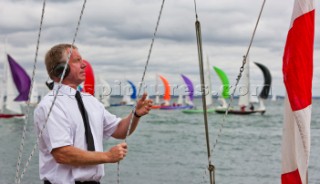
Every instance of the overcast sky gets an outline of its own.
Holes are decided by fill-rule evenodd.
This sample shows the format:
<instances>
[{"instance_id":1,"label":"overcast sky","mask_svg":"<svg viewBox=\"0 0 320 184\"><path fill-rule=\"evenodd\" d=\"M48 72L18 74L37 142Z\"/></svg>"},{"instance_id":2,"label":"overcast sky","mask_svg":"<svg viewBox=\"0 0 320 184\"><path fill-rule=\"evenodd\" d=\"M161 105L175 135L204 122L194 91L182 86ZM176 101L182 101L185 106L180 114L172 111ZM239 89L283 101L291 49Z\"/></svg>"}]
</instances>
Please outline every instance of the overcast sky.
<instances>
[{"instance_id":1,"label":"overcast sky","mask_svg":"<svg viewBox=\"0 0 320 184\"><path fill-rule=\"evenodd\" d=\"M140 82L146 62L151 42L162 0L88 0L86 6L76 41L78 47L83 57L91 63L95 73L103 76L112 86L117 80L124 81L129 79L136 83ZM235 84L235 80L242 62L242 57L246 52L263 0L223 0L217 1L197 0L197 6L198 18L201 23L204 58L209 58L211 66L216 66L227 72L231 85ZM200 81L195 29L194 0L166 0L164 6L163 11L145 79L147 83L154 84L156 80L156 74L160 74L167 78L171 84L183 84L180 74L185 74L197 85ZM24 67L31 74L33 66L42 7L42 0L0 0L0 23L1 59L5 59L4 49ZM260 62L269 68L273 77L272 92L276 94L284 95L285 91L282 79L282 61L283 51L290 22L294 0L268 0L265 5L258 27L249 56L251 61ZM78 0L48 0L46 5L36 75L37 83L42 86L47 78L43 60L46 51L56 43L71 43L73 38L83 2ZM320 70L319 31L319 14L316 10L316 26L314 60L314 71L313 96L320 96L320 73L316 71ZM253 64L251 68L252 85L263 85L262 72ZM220 81L212 69L212 82L216 91L220 83ZM320 6L317 0L315 7Z\"/></svg>"}]
</instances>

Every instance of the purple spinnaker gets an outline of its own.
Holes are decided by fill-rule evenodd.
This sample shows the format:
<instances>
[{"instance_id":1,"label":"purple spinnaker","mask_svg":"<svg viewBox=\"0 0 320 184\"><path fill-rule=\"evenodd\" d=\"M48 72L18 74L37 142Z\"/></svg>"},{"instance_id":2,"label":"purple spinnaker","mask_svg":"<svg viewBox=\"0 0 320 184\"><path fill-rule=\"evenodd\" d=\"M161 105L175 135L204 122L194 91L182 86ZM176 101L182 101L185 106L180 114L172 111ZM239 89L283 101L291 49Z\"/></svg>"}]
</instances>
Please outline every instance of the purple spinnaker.
<instances>
[{"instance_id":1,"label":"purple spinnaker","mask_svg":"<svg viewBox=\"0 0 320 184\"><path fill-rule=\"evenodd\" d=\"M188 92L190 100L193 101L194 95L194 90L193 85L191 80L184 75L182 73L181 75L184 81L188 88Z\"/></svg>"},{"instance_id":2,"label":"purple spinnaker","mask_svg":"<svg viewBox=\"0 0 320 184\"><path fill-rule=\"evenodd\" d=\"M17 89L19 93L19 95L13 100L18 101L26 101L28 100L28 96L30 89L31 84L31 80L30 78L24 69L23 69L8 53L7 56L11 72L13 80Z\"/></svg>"}]
</instances>

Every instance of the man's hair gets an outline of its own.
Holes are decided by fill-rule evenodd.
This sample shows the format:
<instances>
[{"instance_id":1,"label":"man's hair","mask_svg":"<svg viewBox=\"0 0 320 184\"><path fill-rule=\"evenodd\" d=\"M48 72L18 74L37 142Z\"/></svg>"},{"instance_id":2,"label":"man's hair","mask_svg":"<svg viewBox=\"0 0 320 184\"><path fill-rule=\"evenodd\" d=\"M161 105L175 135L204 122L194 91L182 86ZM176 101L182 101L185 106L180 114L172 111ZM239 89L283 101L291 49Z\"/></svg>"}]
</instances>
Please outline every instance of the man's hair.
<instances>
[{"instance_id":1,"label":"man's hair","mask_svg":"<svg viewBox=\"0 0 320 184\"><path fill-rule=\"evenodd\" d=\"M53 71L55 67L61 63L66 63L66 58L67 60L66 54L68 54L67 51L67 49L72 47L73 49L77 49L77 48L74 44L73 46L70 44L59 44L54 46L49 50L48 50L45 56L45 63L48 75L52 80L54 76L54 72Z\"/></svg>"}]
</instances>

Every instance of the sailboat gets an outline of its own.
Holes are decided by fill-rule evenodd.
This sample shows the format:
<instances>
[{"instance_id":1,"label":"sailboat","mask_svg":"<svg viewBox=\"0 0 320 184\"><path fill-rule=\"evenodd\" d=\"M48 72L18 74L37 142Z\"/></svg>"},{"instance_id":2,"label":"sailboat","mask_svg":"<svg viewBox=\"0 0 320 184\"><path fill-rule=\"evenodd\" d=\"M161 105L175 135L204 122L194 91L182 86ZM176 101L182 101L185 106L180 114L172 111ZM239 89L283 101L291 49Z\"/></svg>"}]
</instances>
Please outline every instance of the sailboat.
<instances>
[{"instance_id":1,"label":"sailboat","mask_svg":"<svg viewBox=\"0 0 320 184\"><path fill-rule=\"evenodd\" d=\"M212 107L211 107L213 103L212 96L211 76L211 70L208 57L207 58L207 62L205 78L206 87L208 88L206 96L206 99L207 113L214 113L215 111L216 110ZM186 109L182 110L183 113L190 114L203 113L203 109L195 106L192 106L194 107L190 109Z\"/></svg>"},{"instance_id":2,"label":"sailboat","mask_svg":"<svg viewBox=\"0 0 320 184\"><path fill-rule=\"evenodd\" d=\"M97 83L95 91L95 97L103 104L105 108L110 107L110 102L111 88L108 82L106 80L105 81L101 75L98 75L97 78Z\"/></svg>"},{"instance_id":3,"label":"sailboat","mask_svg":"<svg viewBox=\"0 0 320 184\"><path fill-rule=\"evenodd\" d=\"M229 80L225 72L221 69L215 66L213 68L218 76L219 76L220 80L222 84L222 92L218 99L220 106L218 106L214 109L218 110L221 109L226 109L228 106L226 99L228 99L230 97L229 90L230 85Z\"/></svg>"},{"instance_id":4,"label":"sailboat","mask_svg":"<svg viewBox=\"0 0 320 184\"><path fill-rule=\"evenodd\" d=\"M189 109L193 107L193 96L194 90L192 82L189 78L182 74L181 75L181 76L188 89L188 95L185 96L185 101L183 101L183 96L181 93L179 96L177 103L170 104L170 90L170 86L168 82L164 77L160 76L165 85L165 93L164 98L169 99L169 100L165 100L165 103L160 106L160 109L165 110L185 109Z\"/></svg>"},{"instance_id":5,"label":"sailboat","mask_svg":"<svg viewBox=\"0 0 320 184\"><path fill-rule=\"evenodd\" d=\"M264 99L267 99L269 94L271 83L271 75L269 69L265 66L260 63L255 62L256 65L262 70L264 78L264 84L263 89L262 89L258 99L259 106L256 110L253 105L254 101L252 98L253 97L250 92L250 81L249 68L250 62L249 64L249 60L247 57L247 62L245 65L243 72L243 79L242 77L243 84L242 82L244 89L243 94L240 94L238 105L237 107L232 107L228 110L228 114L238 114L243 115L248 114L259 113L263 114L267 111L264 105ZM218 113L225 113L227 109L228 108L217 108L216 111Z\"/></svg>"},{"instance_id":6,"label":"sailboat","mask_svg":"<svg viewBox=\"0 0 320 184\"><path fill-rule=\"evenodd\" d=\"M152 109L160 109L161 106L169 106L170 104L171 97L170 92L170 85L167 79L161 75L158 75L162 82L164 87L163 101L161 103L159 97L158 84L156 84L156 92L155 103L152 107Z\"/></svg>"},{"instance_id":7,"label":"sailboat","mask_svg":"<svg viewBox=\"0 0 320 184\"><path fill-rule=\"evenodd\" d=\"M22 117L25 115L22 111L22 107L21 106L25 103L22 103L28 101L28 97L31 83L31 79L30 78L26 72L9 54L7 54L7 58L9 66L5 64L5 73L4 78L6 78L6 87L3 91L1 101L2 99L3 104L0 108L1 109L0 118L5 118Z\"/></svg>"},{"instance_id":8,"label":"sailboat","mask_svg":"<svg viewBox=\"0 0 320 184\"><path fill-rule=\"evenodd\" d=\"M128 80L126 81L129 83L130 87L129 89L128 86L126 86L122 100L121 99L120 103L111 104L110 106L121 106L125 105L126 106L130 106L134 105L134 101L136 100L137 96L137 91L136 87L132 81Z\"/></svg>"},{"instance_id":9,"label":"sailboat","mask_svg":"<svg viewBox=\"0 0 320 184\"><path fill-rule=\"evenodd\" d=\"M184 75L181 75L188 89L188 96L185 97L185 101L183 101L183 99L182 95L179 95L179 98L177 103L170 104L171 97L170 90L170 85L167 79L164 77L160 75L159 76L162 81L164 86L164 90L163 101L161 104L156 104L151 107L154 109L168 110L181 109L188 109L193 107L193 94L194 90L193 85L190 79Z\"/></svg>"},{"instance_id":10,"label":"sailboat","mask_svg":"<svg viewBox=\"0 0 320 184\"><path fill-rule=\"evenodd\" d=\"M194 106L193 99L194 101L194 87L192 82L189 78L182 74L181 75L181 76L183 79L188 89L187 91L188 95L185 95L185 99L184 102L180 103L177 104L179 105L182 104L180 105L186 104L188 106ZM183 96L182 93L181 96Z\"/></svg>"},{"instance_id":11,"label":"sailboat","mask_svg":"<svg viewBox=\"0 0 320 184\"><path fill-rule=\"evenodd\" d=\"M156 76L155 94L155 97L153 106L150 108L155 109L159 109L160 107L160 97L159 86L158 77L158 73Z\"/></svg>"}]
</instances>

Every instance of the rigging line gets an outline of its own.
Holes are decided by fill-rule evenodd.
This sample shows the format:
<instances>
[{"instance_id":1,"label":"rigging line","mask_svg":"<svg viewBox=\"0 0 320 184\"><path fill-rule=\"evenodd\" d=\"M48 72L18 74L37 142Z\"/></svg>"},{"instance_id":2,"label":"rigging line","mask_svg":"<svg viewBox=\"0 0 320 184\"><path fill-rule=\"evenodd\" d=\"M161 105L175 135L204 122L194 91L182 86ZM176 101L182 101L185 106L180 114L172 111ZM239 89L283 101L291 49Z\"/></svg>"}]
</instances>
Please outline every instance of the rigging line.
<instances>
[{"instance_id":1,"label":"rigging line","mask_svg":"<svg viewBox=\"0 0 320 184\"><path fill-rule=\"evenodd\" d=\"M240 67L240 71L236 79L236 82L233 90L231 96L230 100L228 104L227 109L223 117L222 122L220 125L220 126L217 137L216 138L212 149L211 152L213 152L215 148L218 143L218 140L221 135L223 127L224 122L226 122L226 118L228 114L228 112L233 101L235 92L242 75L242 73L244 69L244 65L246 64L246 60L248 55L254 38L258 24L259 23L262 12L263 11L266 0L264 0L262 4L260 12L254 29L253 33L251 37L250 43L246 53L247 54L243 56L242 66ZM250 90L249 88L248 90Z\"/></svg>"},{"instance_id":2,"label":"rigging line","mask_svg":"<svg viewBox=\"0 0 320 184\"><path fill-rule=\"evenodd\" d=\"M49 110L46 120L43 126L40 131L35 144L26 163L22 173L21 174L19 181L18 179L18 184L20 184L20 182L22 179L27 169L32 158L39 143L39 139L40 139L43 133L44 128L45 129L54 105L59 91L61 87L62 80L64 76L66 71L66 67L65 67L60 80L59 82L59 86L57 89L55 95L54 93L54 98ZM73 49L72 49L75 42L82 18L83 13L85 8L86 2L86 0L84 0L84 1L80 15L76 29L75 36L74 34L73 40L71 45L69 54L68 54L66 66L67 66L71 56L72 52Z\"/></svg>"},{"instance_id":3,"label":"rigging line","mask_svg":"<svg viewBox=\"0 0 320 184\"><path fill-rule=\"evenodd\" d=\"M39 48L41 35L43 22L45 11L46 4L46 0L44 0L43 3L42 12L41 17L40 24L37 41L34 61L32 77L31 84L29 91L27 105L26 117L25 118L23 131L20 146L17 164L16 165L16 172L15 183L18 183L18 179L20 171L21 159L24 148L25 139L27 128L27 126L29 118L29 114L31 97L32 90L34 86L33 85L35 78L35 74L37 62Z\"/></svg>"},{"instance_id":4,"label":"rigging line","mask_svg":"<svg viewBox=\"0 0 320 184\"><path fill-rule=\"evenodd\" d=\"M137 98L134 105L132 109L131 118L130 116L130 121L124 141L127 142L127 137L129 136L132 124L133 118L134 115L137 102L138 102L142 87L142 85L144 82L145 75L149 64L149 62L151 55L153 47L154 42L156 35L160 22L163 9L165 1L166 0L162 0L162 2L158 17L155 29L154 31L152 40L150 46L146 62L141 80L141 81L139 84L138 92L137 97ZM120 167L119 169L120 162L118 162L117 173L118 178L117 179L118 184L120 183Z\"/></svg>"},{"instance_id":5,"label":"rigging line","mask_svg":"<svg viewBox=\"0 0 320 184\"><path fill-rule=\"evenodd\" d=\"M208 164L208 168L210 180L210 184L214 184L215 182L214 170L214 166L212 163L211 159L210 140L209 136L208 119L207 107L205 89L204 71L203 64L203 59L202 42L201 29L201 25L197 18L198 18L196 10L196 1L194 0L195 9L196 19L195 25L196 31L197 44L198 54L199 65L200 75L201 84L202 100L203 109L204 113L203 113L205 128L206 142L207 148Z\"/></svg>"},{"instance_id":6,"label":"rigging line","mask_svg":"<svg viewBox=\"0 0 320 184\"><path fill-rule=\"evenodd\" d=\"M143 82L144 84L144 79L147 69L151 55L152 50L154 42L159 25L163 9L165 0L163 0L161 6L161 7L158 18L157 22L153 36L151 44L149 50L147 59L144 70L141 80L141 82L139 84L138 93L138 97L140 97L139 96L141 92ZM132 123L133 115L133 114L135 111L136 106L137 102L140 99L138 98L137 99L134 106L132 110L132 113L128 129L127 128L127 133L125 139L125 143L126 141L128 136L129 136Z\"/></svg>"}]
</instances>

